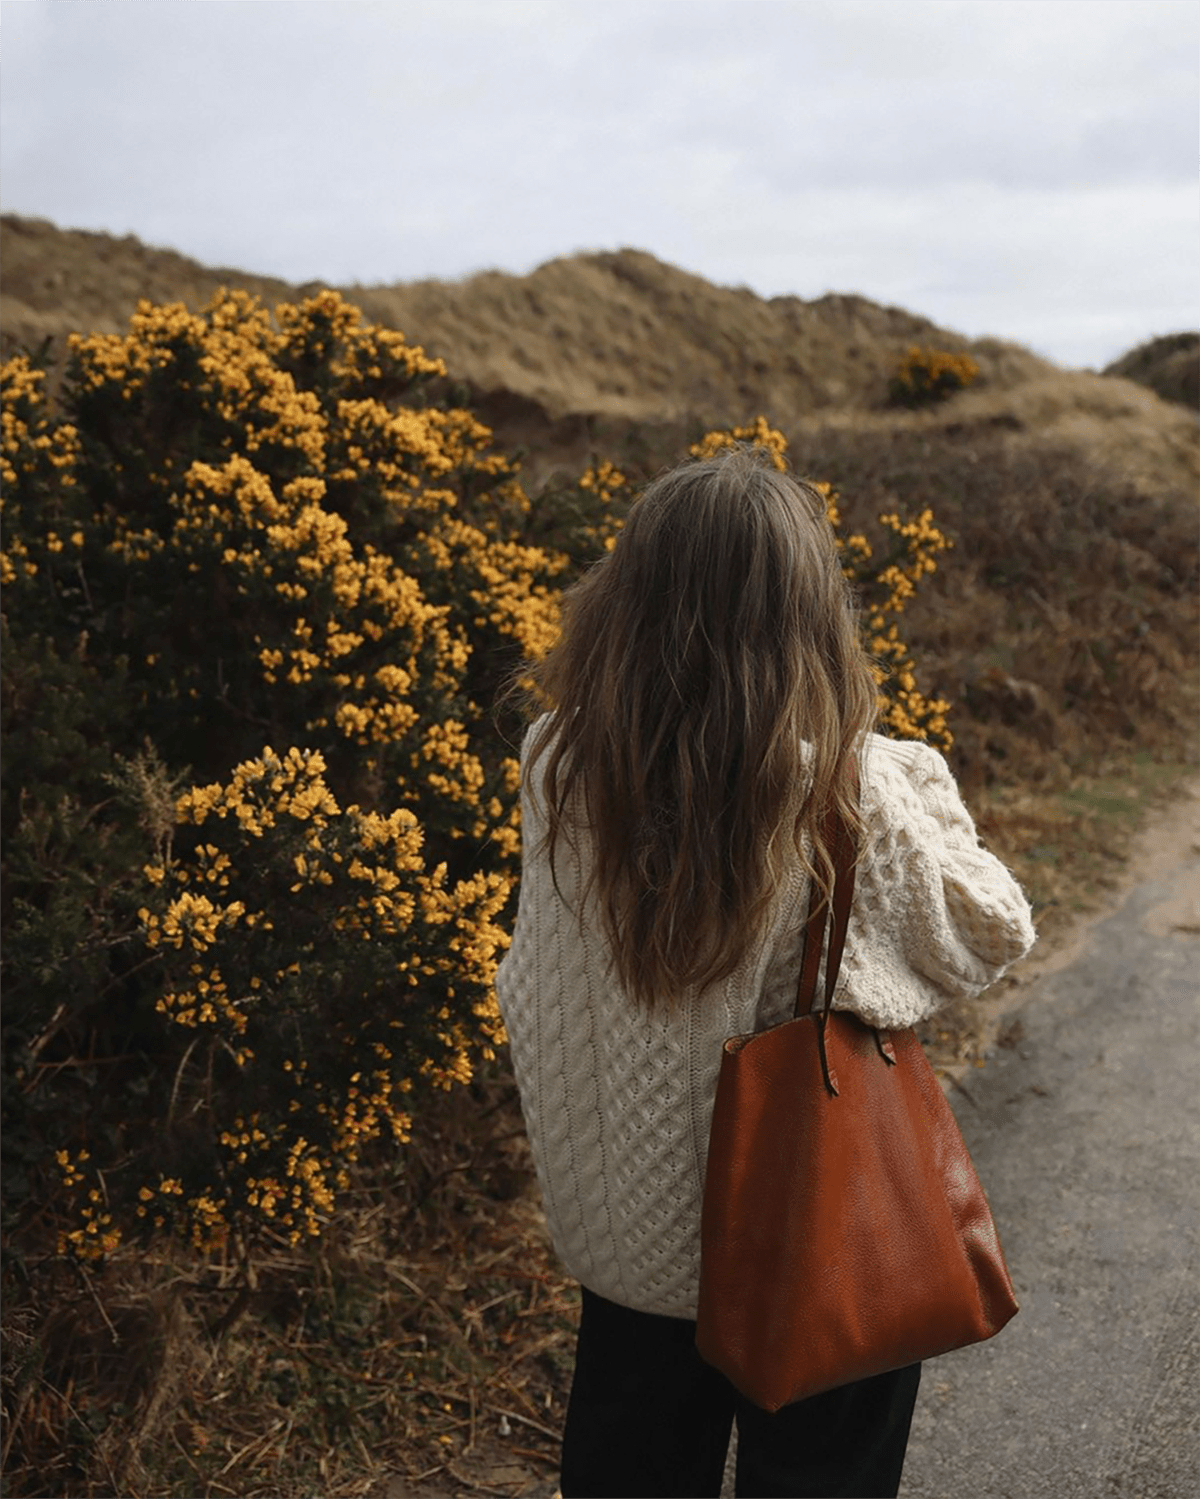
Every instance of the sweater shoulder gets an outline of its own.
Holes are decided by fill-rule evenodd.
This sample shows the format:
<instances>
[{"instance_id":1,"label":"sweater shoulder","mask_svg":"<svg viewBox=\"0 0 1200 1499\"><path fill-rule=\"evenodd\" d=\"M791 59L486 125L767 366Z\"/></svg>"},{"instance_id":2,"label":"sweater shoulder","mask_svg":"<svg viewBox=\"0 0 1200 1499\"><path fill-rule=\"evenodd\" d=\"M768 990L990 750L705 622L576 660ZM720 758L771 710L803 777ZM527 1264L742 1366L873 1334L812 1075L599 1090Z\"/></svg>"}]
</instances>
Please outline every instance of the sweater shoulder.
<instances>
[{"instance_id":1,"label":"sweater shoulder","mask_svg":"<svg viewBox=\"0 0 1200 1499\"><path fill-rule=\"evenodd\" d=\"M896 740L873 732L865 739L861 761L866 774L888 776L903 775L910 779L939 774L949 775L949 770L943 755L931 746L919 740Z\"/></svg>"},{"instance_id":2,"label":"sweater shoulder","mask_svg":"<svg viewBox=\"0 0 1200 1499\"><path fill-rule=\"evenodd\" d=\"M957 783L944 756L930 745L917 740L893 740L873 733L868 738L860 758L860 777L866 804L877 802L886 804L898 797L903 800L914 795L922 801L960 801Z\"/></svg>"}]
</instances>

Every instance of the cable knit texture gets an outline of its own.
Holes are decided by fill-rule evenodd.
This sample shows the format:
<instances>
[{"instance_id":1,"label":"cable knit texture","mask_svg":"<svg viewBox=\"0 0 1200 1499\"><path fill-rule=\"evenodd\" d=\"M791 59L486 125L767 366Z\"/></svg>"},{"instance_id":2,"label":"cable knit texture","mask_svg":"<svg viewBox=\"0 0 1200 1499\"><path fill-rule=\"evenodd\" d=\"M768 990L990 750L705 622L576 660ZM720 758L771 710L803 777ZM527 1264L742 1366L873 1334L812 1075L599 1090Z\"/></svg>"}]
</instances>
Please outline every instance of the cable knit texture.
<instances>
[{"instance_id":1,"label":"cable knit texture","mask_svg":"<svg viewBox=\"0 0 1200 1499\"><path fill-rule=\"evenodd\" d=\"M764 940L729 979L666 1013L652 1015L634 1007L615 980L605 933L591 905L579 917L580 863L560 844L557 893L541 844L544 822L536 796L522 798L525 854L516 931L495 981L555 1251L569 1272L596 1293L634 1309L680 1317L695 1317L699 1266L699 1225L708 1136L723 1041L730 1035L760 1030L791 1018L799 969L809 884L798 863L782 883ZM1028 904L1008 870L982 847L943 757L925 745L871 736L860 759L861 808L866 830L835 1004L882 1028L901 1029L920 1021L951 999L973 995L994 982L1035 940Z\"/></svg>"}]
</instances>

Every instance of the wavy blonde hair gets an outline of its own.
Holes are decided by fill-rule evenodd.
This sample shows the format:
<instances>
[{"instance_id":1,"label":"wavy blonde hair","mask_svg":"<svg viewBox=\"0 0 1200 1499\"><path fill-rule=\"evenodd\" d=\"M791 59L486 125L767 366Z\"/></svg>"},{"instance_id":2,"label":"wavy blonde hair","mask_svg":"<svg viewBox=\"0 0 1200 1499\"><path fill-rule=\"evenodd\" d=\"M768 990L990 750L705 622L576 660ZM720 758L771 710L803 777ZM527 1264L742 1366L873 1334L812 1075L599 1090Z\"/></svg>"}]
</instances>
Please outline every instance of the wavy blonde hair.
<instances>
[{"instance_id":1,"label":"wavy blonde hair","mask_svg":"<svg viewBox=\"0 0 1200 1499\"><path fill-rule=\"evenodd\" d=\"M564 834L572 844L577 821L586 829L589 861L583 894L597 899L621 984L636 1004L670 1004L729 976L761 935L787 861L795 855L827 894L833 867L821 824L833 803L858 830L853 757L876 714L876 690L821 495L775 467L756 449L737 447L675 468L654 480L632 508L614 549L567 594L561 640L531 673L554 710L535 734L523 773L545 806L551 867Z\"/></svg>"}]
</instances>

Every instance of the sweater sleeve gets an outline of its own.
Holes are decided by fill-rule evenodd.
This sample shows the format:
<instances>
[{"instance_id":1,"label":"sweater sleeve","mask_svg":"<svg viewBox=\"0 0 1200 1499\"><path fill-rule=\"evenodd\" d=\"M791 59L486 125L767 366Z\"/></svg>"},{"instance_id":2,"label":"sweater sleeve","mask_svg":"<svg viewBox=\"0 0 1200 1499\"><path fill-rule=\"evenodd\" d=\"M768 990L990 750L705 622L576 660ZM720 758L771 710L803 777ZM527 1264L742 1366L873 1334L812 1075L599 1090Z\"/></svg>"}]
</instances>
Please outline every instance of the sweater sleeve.
<instances>
[{"instance_id":1,"label":"sweater sleeve","mask_svg":"<svg viewBox=\"0 0 1200 1499\"><path fill-rule=\"evenodd\" d=\"M870 1023L895 1030L916 1023L952 999L970 997L987 987L1032 946L1035 938L1028 901L1005 866L983 847L944 759L933 748L914 742L896 743L875 737L864 759L861 807L866 826L836 1006L852 1010Z\"/></svg>"}]
</instances>

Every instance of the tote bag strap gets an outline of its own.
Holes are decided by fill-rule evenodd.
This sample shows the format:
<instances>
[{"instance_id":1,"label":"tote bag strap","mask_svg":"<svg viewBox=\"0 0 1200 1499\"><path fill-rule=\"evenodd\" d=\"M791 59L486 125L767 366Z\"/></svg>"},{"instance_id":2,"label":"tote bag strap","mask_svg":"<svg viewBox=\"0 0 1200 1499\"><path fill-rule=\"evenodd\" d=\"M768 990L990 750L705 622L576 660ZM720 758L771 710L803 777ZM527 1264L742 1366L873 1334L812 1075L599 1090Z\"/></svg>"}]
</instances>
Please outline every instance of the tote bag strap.
<instances>
[{"instance_id":1,"label":"tote bag strap","mask_svg":"<svg viewBox=\"0 0 1200 1499\"><path fill-rule=\"evenodd\" d=\"M830 905L816 880L812 882L800 976L794 1013L795 1017L811 1014L816 1022L820 1061L826 1090L832 1096L838 1096L836 1075L828 1060L826 1032L842 958L853 898L857 860L850 831L834 804L827 811L823 825L824 841L832 853L834 876L832 899L832 920L829 924ZM872 1028L876 1046L881 1057L890 1065L896 1065L896 1054L887 1033ZM824 1002L820 1010L816 1010L816 991L827 923L830 927L825 969Z\"/></svg>"},{"instance_id":2,"label":"tote bag strap","mask_svg":"<svg viewBox=\"0 0 1200 1499\"><path fill-rule=\"evenodd\" d=\"M823 824L825 846L831 850L834 868L833 918L825 969L824 1006L820 1016L822 1025L830 1010L839 972L853 897L856 861L849 831L835 806L827 811ZM830 906L817 880L812 880L801 969L794 1012L795 1017L815 1012L817 985Z\"/></svg>"}]
</instances>

